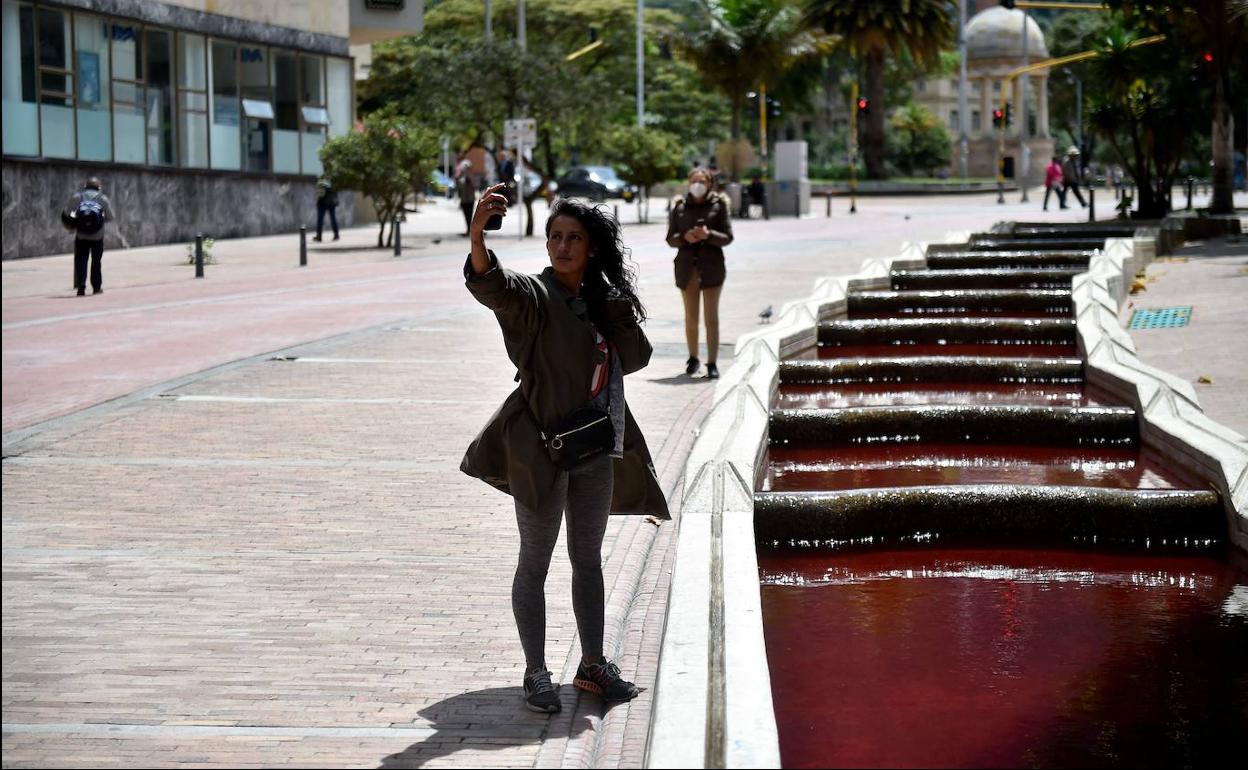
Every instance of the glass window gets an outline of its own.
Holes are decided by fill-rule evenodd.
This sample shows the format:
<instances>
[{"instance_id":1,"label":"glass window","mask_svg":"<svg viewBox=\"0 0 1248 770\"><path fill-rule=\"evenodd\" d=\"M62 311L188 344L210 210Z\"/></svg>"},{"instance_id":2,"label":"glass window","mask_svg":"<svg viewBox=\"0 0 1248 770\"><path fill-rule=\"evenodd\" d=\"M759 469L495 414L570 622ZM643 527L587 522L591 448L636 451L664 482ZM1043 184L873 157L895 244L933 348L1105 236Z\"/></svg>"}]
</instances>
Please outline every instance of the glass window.
<instances>
[{"instance_id":1,"label":"glass window","mask_svg":"<svg viewBox=\"0 0 1248 770\"><path fill-rule=\"evenodd\" d=\"M43 156L71 158L76 157L74 114L74 85L69 52L71 44L70 13L41 6L38 10L38 32L41 146Z\"/></svg>"},{"instance_id":2,"label":"glass window","mask_svg":"<svg viewBox=\"0 0 1248 770\"><path fill-rule=\"evenodd\" d=\"M241 168L241 132L237 46L215 40L211 46L211 90L212 94L210 122L211 164L212 168L236 170Z\"/></svg>"},{"instance_id":3,"label":"glass window","mask_svg":"<svg viewBox=\"0 0 1248 770\"><path fill-rule=\"evenodd\" d=\"M327 58L326 65L327 104L329 112L329 136L339 136L350 132L354 119L351 64L349 60L338 58Z\"/></svg>"},{"instance_id":4,"label":"glass window","mask_svg":"<svg viewBox=\"0 0 1248 770\"><path fill-rule=\"evenodd\" d=\"M172 50L170 32L163 30L145 29L144 36L146 59L146 131L147 163L161 165L172 165L174 161L174 132L172 78Z\"/></svg>"},{"instance_id":5,"label":"glass window","mask_svg":"<svg viewBox=\"0 0 1248 770\"><path fill-rule=\"evenodd\" d=\"M323 58L315 56L299 56L300 72L300 99L304 104L324 105L324 79L322 73Z\"/></svg>"},{"instance_id":6,"label":"glass window","mask_svg":"<svg viewBox=\"0 0 1248 770\"><path fill-rule=\"evenodd\" d=\"M141 28L136 25L118 22L111 25L112 50L113 62L113 120L115 159L120 162L141 164L145 162L144 123L145 91L143 86L142 49Z\"/></svg>"},{"instance_id":7,"label":"glass window","mask_svg":"<svg viewBox=\"0 0 1248 770\"><path fill-rule=\"evenodd\" d=\"M971 131L978 133L981 129L981 113L978 111L973 111L971 115Z\"/></svg>"},{"instance_id":8,"label":"glass window","mask_svg":"<svg viewBox=\"0 0 1248 770\"><path fill-rule=\"evenodd\" d=\"M241 86L241 108L245 120L243 140L244 165L247 170L266 172L271 169L272 155L272 135L274 114L270 81L270 69L267 48L242 46L239 50Z\"/></svg>"},{"instance_id":9,"label":"glass window","mask_svg":"<svg viewBox=\"0 0 1248 770\"><path fill-rule=\"evenodd\" d=\"M275 115L273 134L273 171L280 173L298 174L300 170L300 137L299 94L297 60L293 53L274 51L271 57Z\"/></svg>"},{"instance_id":10,"label":"glass window","mask_svg":"<svg viewBox=\"0 0 1248 770\"><path fill-rule=\"evenodd\" d=\"M179 162L181 166L202 168L208 166L208 110L205 41L202 35L177 33L178 90L177 103L179 151Z\"/></svg>"},{"instance_id":11,"label":"glass window","mask_svg":"<svg viewBox=\"0 0 1248 770\"><path fill-rule=\"evenodd\" d=\"M960 129L959 120L959 114L957 110L951 110L949 118L949 124L950 128L956 131Z\"/></svg>"},{"instance_id":12,"label":"glass window","mask_svg":"<svg viewBox=\"0 0 1248 770\"><path fill-rule=\"evenodd\" d=\"M300 147L301 153L301 172L306 175L320 175L322 168L319 156L319 151L325 140L327 127L329 122L327 111L323 109L325 101L324 84L324 58L317 56L301 56L299 58L299 84L303 118Z\"/></svg>"},{"instance_id":13,"label":"glass window","mask_svg":"<svg viewBox=\"0 0 1248 770\"><path fill-rule=\"evenodd\" d=\"M36 77L34 8L11 0L3 0L2 44L3 66L0 75L3 79L3 154L38 156L39 146L37 103L35 89Z\"/></svg>"}]
</instances>

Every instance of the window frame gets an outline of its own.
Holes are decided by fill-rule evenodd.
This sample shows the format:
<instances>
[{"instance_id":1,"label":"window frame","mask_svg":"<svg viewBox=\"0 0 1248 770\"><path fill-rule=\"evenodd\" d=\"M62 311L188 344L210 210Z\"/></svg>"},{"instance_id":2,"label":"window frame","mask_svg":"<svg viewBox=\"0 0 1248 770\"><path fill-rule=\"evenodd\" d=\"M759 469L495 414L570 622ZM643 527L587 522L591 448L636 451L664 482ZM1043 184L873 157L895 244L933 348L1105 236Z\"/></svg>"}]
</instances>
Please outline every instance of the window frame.
<instances>
[{"instance_id":1,"label":"window frame","mask_svg":"<svg viewBox=\"0 0 1248 770\"><path fill-rule=\"evenodd\" d=\"M271 63L280 52L295 58L298 129L301 149L304 133L318 134L328 142L330 125L304 121L303 107L314 107L329 113L328 61L332 59L346 62L349 74L355 71L354 57L263 43L255 40L216 35L196 30L148 23L140 19L111 12L31 0L13 0L20 16L22 8L29 8L32 15L30 42L33 47L34 102L36 118L34 155L2 155L7 160L58 160L166 171L170 170L217 174L243 174L278 177L314 178L318 174L303 171L301 162L299 172L275 171L271 147L268 171L247 170L244 156L247 118L243 113L242 61L238 61L238 84L240 169L220 169L212 167L211 113L212 98L211 47L215 41L234 46L236 51L260 49ZM149 57L147 34L150 30L168 35L172 126L172 164L153 162L145 135L143 162L118 161L115 122L118 100L116 84L131 85L142 99L141 105L124 98L120 103L127 108L141 107L145 123L148 119ZM77 45L77 20L80 15L98 18L107 27L108 85L111 160L79 160L79 143ZM55 99L72 112L72 156L50 156L45 153L43 109L47 101ZM67 29L65 67L44 64L40 54L41 13L59 13ZM183 164L184 135L180 123L183 114L201 115L209 128L204 167ZM114 26L134 27L141 66L134 78L115 77ZM182 35L194 35L203 40L202 65L205 76L203 89L183 85L179 46ZM319 73L319 97L316 102L304 100L304 59L315 59ZM44 74L65 76L69 82L68 91L55 91L44 88ZM351 113L343 119L349 126L355 122L356 81L351 76L348 90ZM276 84L271 64L265 67L268 78L268 103L276 110ZM204 109L184 107L187 94L201 97ZM268 120L276 129L276 117Z\"/></svg>"}]
</instances>

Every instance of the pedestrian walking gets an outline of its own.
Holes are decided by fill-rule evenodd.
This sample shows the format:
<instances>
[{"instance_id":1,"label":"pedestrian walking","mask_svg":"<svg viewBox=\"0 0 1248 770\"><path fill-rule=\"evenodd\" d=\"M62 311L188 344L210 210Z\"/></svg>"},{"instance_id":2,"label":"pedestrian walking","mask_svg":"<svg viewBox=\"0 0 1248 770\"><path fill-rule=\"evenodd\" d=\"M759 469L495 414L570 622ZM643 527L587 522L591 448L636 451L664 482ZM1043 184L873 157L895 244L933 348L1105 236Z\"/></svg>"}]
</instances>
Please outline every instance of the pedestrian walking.
<instances>
[{"instance_id":1,"label":"pedestrian walking","mask_svg":"<svg viewBox=\"0 0 1248 770\"><path fill-rule=\"evenodd\" d=\"M707 378L718 379L717 358L719 343L719 324L718 307L726 272L723 248L733 242L730 214L731 202L726 194L711 191L712 175L708 169L699 167L690 171L688 194L675 200L670 213L667 243L678 250L674 262L676 287L682 292L685 315L685 333L689 357L686 363L686 373L691 376L698 372L699 304L705 317L707 340Z\"/></svg>"},{"instance_id":2,"label":"pedestrian walking","mask_svg":"<svg viewBox=\"0 0 1248 770\"><path fill-rule=\"evenodd\" d=\"M90 280L94 294L102 294L102 261L106 223L116 218L109 198L103 193L100 180L96 177L90 177L84 182L81 190L75 192L61 214L62 223L66 228L75 232L73 281L77 296L84 296L89 262L90 266Z\"/></svg>"},{"instance_id":3,"label":"pedestrian walking","mask_svg":"<svg viewBox=\"0 0 1248 770\"><path fill-rule=\"evenodd\" d=\"M505 185L503 193L509 205L514 205L518 199L518 188L516 178L516 163L512 158L510 152L504 149L499 151L497 161L499 181Z\"/></svg>"},{"instance_id":4,"label":"pedestrian walking","mask_svg":"<svg viewBox=\"0 0 1248 770\"><path fill-rule=\"evenodd\" d=\"M1062 186L1063 172L1059 157L1055 155L1046 167L1044 180L1045 190L1043 205L1043 210L1048 211L1049 198L1051 193L1055 193L1061 209L1067 208L1065 201L1065 193Z\"/></svg>"},{"instance_id":5,"label":"pedestrian walking","mask_svg":"<svg viewBox=\"0 0 1248 770\"><path fill-rule=\"evenodd\" d=\"M491 216L508 210L502 183L487 188L470 221L471 252L463 271L471 295L496 314L519 383L467 450L460 469L513 496L520 539L519 559L512 586L512 606L526 663L523 685L525 706L537 712L554 713L561 709L558 690L546 665L544 583L564 515L572 570L572 601L583 654L572 684L614 703L633 699L640 692L604 654L604 597L601 550L609 513L635 513L670 518L644 439L625 402L624 376L647 366L652 348L640 326L645 316L618 223L604 208L566 198L555 202L545 225L550 266L538 275L524 275L502 267L493 251L486 248L483 229Z\"/></svg>"},{"instance_id":6,"label":"pedestrian walking","mask_svg":"<svg viewBox=\"0 0 1248 770\"><path fill-rule=\"evenodd\" d=\"M339 230L336 218L336 210L338 203L337 192L328 178L323 176L318 179L316 186L317 196L316 202L317 212L317 219L316 234L312 240L317 241L322 241L323 225L326 213L328 213L333 233L333 241L339 241Z\"/></svg>"},{"instance_id":7,"label":"pedestrian walking","mask_svg":"<svg viewBox=\"0 0 1248 770\"><path fill-rule=\"evenodd\" d=\"M476 187L471 173L472 163L467 159L463 159L459 163L455 180L455 184L465 222L465 231L462 235L466 237L470 235L471 226L476 198Z\"/></svg>"},{"instance_id":8,"label":"pedestrian walking","mask_svg":"<svg viewBox=\"0 0 1248 770\"><path fill-rule=\"evenodd\" d=\"M1082 176L1080 165L1080 151L1073 144L1067 151L1066 158L1062 165L1062 199L1070 191L1074 192L1075 197L1083 208L1088 207L1080 191ZM1063 199L1062 208L1067 208Z\"/></svg>"}]
</instances>

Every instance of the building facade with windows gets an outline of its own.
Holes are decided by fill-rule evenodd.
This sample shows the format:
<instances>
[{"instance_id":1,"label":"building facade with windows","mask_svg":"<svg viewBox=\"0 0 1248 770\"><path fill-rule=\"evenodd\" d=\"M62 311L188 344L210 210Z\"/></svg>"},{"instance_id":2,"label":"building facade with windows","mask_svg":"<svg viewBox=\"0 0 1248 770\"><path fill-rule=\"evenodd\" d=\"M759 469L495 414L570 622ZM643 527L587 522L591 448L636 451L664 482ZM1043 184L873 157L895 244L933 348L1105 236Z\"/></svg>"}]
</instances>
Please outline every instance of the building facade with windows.
<instances>
[{"instance_id":1,"label":"building facade with windows","mask_svg":"<svg viewBox=\"0 0 1248 770\"><path fill-rule=\"evenodd\" d=\"M119 217L106 236L113 246L135 246L190 240L198 232L217 238L288 232L315 220L315 181L321 172L319 149L329 138L353 130L354 78L349 49L355 29L375 40L374 28L386 28L391 35L418 31L423 16L421 4L383 3L380 12L367 0L285 0L268 4L239 0L63 0L59 2L3 0L3 259L30 257L70 250L72 237L59 223L59 211L87 176L98 176ZM339 218L351 222L350 195L344 195Z\"/></svg>"},{"instance_id":2,"label":"building facade with windows","mask_svg":"<svg viewBox=\"0 0 1248 770\"><path fill-rule=\"evenodd\" d=\"M999 137L993 123L993 112L1002 102L1002 89L1006 88L1004 103L1009 107L1012 121L1004 130L1005 167L1012 170L1011 176L1021 176L1024 143L1027 148L1028 169L1026 178L1033 184L1043 180L1043 171L1055 149L1049 126L1048 93L1048 71L1042 70L1027 75L1027 125L1022 125L1022 77L1007 80L1009 73L1023 64L1023 29L1027 34L1027 61L1033 64L1048 57L1047 45L1041 27L1021 10L992 5L971 18L966 27L968 78L968 125L969 173L973 176L993 177L997 172ZM933 76L915 82L914 101L930 110L948 129L952 140L950 173L955 173L959 166L958 76Z\"/></svg>"}]
</instances>

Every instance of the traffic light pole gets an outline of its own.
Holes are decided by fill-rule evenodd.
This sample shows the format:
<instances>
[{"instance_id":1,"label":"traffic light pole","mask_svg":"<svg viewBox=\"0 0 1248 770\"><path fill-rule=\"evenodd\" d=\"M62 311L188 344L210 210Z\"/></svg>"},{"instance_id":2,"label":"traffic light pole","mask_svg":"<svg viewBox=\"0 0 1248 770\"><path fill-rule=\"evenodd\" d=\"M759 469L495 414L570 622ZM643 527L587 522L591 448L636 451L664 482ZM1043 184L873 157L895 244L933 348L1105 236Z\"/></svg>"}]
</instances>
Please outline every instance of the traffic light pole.
<instances>
[{"instance_id":1,"label":"traffic light pole","mask_svg":"<svg viewBox=\"0 0 1248 770\"><path fill-rule=\"evenodd\" d=\"M859 87L856 79L851 88L851 102L853 114L851 118L850 129L850 192L851 202L850 213L856 213L856 174L858 151L858 116L860 111L858 106L859 94Z\"/></svg>"}]
</instances>

